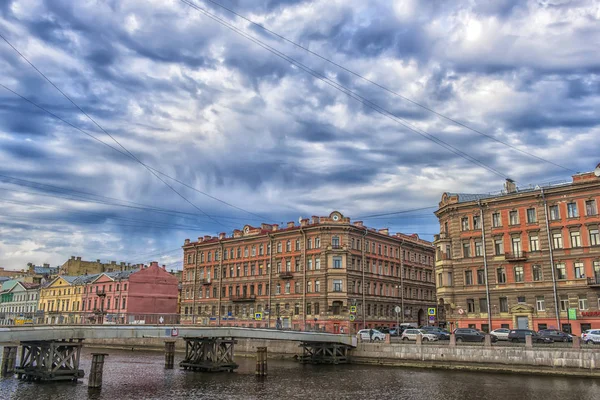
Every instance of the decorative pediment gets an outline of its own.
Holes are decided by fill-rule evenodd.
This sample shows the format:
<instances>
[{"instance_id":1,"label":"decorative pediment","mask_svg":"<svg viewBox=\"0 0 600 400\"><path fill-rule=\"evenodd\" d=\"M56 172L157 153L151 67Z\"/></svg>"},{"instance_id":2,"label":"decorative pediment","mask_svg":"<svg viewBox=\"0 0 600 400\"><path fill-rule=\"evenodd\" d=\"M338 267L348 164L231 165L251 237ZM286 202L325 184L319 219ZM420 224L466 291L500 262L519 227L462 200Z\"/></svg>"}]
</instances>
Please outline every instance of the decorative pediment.
<instances>
[{"instance_id":1,"label":"decorative pediment","mask_svg":"<svg viewBox=\"0 0 600 400\"><path fill-rule=\"evenodd\" d=\"M520 303L510 307L510 311L512 314L525 313L533 313L534 309L534 307L527 304L521 303Z\"/></svg>"}]
</instances>

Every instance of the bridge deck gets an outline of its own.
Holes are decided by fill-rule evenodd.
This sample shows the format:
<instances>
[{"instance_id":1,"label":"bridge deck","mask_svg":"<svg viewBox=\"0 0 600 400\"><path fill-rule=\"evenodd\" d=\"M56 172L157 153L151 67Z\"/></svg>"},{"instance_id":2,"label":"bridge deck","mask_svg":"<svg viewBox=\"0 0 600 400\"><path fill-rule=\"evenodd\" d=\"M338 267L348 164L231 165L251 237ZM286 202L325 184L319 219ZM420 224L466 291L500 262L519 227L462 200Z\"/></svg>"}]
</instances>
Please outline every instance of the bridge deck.
<instances>
[{"instance_id":1,"label":"bridge deck","mask_svg":"<svg viewBox=\"0 0 600 400\"><path fill-rule=\"evenodd\" d=\"M60 325L48 326L43 325L39 326L22 326L0 327L0 343L12 343L22 341L84 339L113 339L118 338L125 339L148 338L152 337L161 338L172 338L172 329L177 328L179 337L225 337L245 339L257 339L280 340L321 343L335 343L356 347L357 341L355 336L315 332L290 331L252 328L228 327L197 327L186 325L172 326L158 325Z\"/></svg>"}]
</instances>

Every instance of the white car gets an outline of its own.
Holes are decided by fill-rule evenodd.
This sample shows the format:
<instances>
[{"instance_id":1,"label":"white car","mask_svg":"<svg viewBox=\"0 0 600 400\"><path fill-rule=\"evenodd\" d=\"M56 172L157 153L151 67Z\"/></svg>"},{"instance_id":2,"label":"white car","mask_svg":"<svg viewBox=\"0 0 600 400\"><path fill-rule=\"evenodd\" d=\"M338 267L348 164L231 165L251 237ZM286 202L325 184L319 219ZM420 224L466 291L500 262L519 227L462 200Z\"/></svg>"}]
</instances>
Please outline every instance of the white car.
<instances>
[{"instance_id":1,"label":"white car","mask_svg":"<svg viewBox=\"0 0 600 400\"><path fill-rule=\"evenodd\" d=\"M372 330L372 340L375 341L381 341L385 340L385 334L384 334L379 331L375 329L363 329L357 332L357 334L361 341L370 341L371 338L370 333Z\"/></svg>"},{"instance_id":2,"label":"white car","mask_svg":"<svg viewBox=\"0 0 600 400\"><path fill-rule=\"evenodd\" d=\"M407 329L402 333L401 340L405 341L410 340L417 340L417 335L421 334L422 336L422 340L425 341L436 341L438 340L438 336L434 334L429 333L426 331L422 329Z\"/></svg>"},{"instance_id":3,"label":"white car","mask_svg":"<svg viewBox=\"0 0 600 400\"><path fill-rule=\"evenodd\" d=\"M582 334L584 343L589 344L591 343L596 344L600 344L600 330L598 329L591 329L593 330L588 330L586 331Z\"/></svg>"},{"instance_id":4,"label":"white car","mask_svg":"<svg viewBox=\"0 0 600 400\"><path fill-rule=\"evenodd\" d=\"M510 331L510 329L506 328L499 328L490 332L491 335L496 336L497 339L499 340L508 341L508 335Z\"/></svg>"}]
</instances>

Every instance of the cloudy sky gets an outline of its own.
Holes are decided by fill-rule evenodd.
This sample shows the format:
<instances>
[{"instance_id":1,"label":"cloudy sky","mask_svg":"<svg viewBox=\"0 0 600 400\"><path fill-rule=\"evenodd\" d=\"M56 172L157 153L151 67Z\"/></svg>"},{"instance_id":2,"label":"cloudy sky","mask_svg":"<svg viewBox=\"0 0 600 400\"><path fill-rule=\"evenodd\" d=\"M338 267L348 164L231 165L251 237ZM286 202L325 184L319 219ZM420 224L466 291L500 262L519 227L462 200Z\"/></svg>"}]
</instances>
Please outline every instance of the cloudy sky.
<instances>
[{"instance_id":1,"label":"cloudy sky","mask_svg":"<svg viewBox=\"0 0 600 400\"><path fill-rule=\"evenodd\" d=\"M0 0L0 34L56 86L48 82L3 39L0 45L0 267L22 269L27 262L59 264L73 254L89 259L142 262L156 259L177 269L183 239L231 231L248 223L297 221L299 216L327 215L334 209L374 227L431 237L440 229L432 212L444 191L485 193L501 190L505 177L512 177L520 186L569 179L573 172L592 170L600 160L600 3L594 0L474 0L466 1L369 0L217 0L248 20L243 19L207 0ZM248 22L252 21L323 57L317 56ZM368 216L415 209L410 213L373 217Z\"/></svg>"}]
</instances>

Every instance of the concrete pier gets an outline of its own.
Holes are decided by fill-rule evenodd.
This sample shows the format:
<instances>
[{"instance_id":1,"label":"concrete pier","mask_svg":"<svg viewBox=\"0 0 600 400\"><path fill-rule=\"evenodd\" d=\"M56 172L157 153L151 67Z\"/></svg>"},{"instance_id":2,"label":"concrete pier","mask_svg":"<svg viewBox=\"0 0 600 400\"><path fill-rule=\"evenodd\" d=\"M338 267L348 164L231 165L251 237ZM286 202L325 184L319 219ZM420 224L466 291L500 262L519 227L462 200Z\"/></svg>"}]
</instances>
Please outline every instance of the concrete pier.
<instances>
[{"instance_id":1,"label":"concrete pier","mask_svg":"<svg viewBox=\"0 0 600 400\"><path fill-rule=\"evenodd\" d=\"M174 367L175 345L175 341L165 341L165 369L173 369Z\"/></svg>"},{"instance_id":2,"label":"concrete pier","mask_svg":"<svg viewBox=\"0 0 600 400\"><path fill-rule=\"evenodd\" d=\"M257 347L256 358L256 370L255 374L258 376L267 376L267 347Z\"/></svg>"},{"instance_id":3,"label":"concrete pier","mask_svg":"<svg viewBox=\"0 0 600 400\"><path fill-rule=\"evenodd\" d=\"M109 355L105 353L92 353L92 363L90 372L89 376L88 387L91 388L98 388L102 387L103 373L104 358Z\"/></svg>"},{"instance_id":4,"label":"concrete pier","mask_svg":"<svg viewBox=\"0 0 600 400\"><path fill-rule=\"evenodd\" d=\"M2 363L0 369L0 376L5 377L14 375L15 371L17 352L17 346L4 346L3 350L2 359Z\"/></svg>"}]
</instances>

